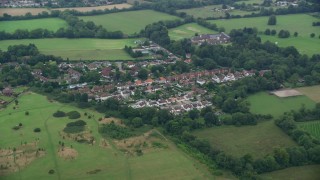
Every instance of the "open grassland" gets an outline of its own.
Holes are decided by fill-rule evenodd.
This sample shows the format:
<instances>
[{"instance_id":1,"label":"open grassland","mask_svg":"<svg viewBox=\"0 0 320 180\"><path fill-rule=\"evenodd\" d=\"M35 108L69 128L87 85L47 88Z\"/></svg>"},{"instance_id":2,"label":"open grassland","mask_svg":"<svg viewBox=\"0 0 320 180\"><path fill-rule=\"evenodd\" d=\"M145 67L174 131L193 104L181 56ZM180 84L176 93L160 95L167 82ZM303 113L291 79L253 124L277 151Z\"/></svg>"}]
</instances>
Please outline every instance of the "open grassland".
<instances>
[{"instance_id":1,"label":"open grassland","mask_svg":"<svg viewBox=\"0 0 320 180\"><path fill-rule=\"evenodd\" d=\"M280 170L269 173L262 174L261 177L264 180L288 180L319 180L320 178L320 165L309 165L307 166L293 167Z\"/></svg>"},{"instance_id":2,"label":"open grassland","mask_svg":"<svg viewBox=\"0 0 320 180\"><path fill-rule=\"evenodd\" d=\"M66 22L64 20L57 18L46 18L42 19L38 19L26 20L6 21L0 21L0 31L5 31L11 33L18 29L22 29L33 30L39 28L43 28L49 30L55 31L59 29L60 28L66 27L68 26Z\"/></svg>"},{"instance_id":3,"label":"open grassland","mask_svg":"<svg viewBox=\"0 0 320 180\"><path fill-rule=\"evenodd\" d=\"M193 134L202 139L207 139L213 147L217 148L222 150L228 154L240 157L244 155L249 153L255 157L262 157L267 154L272 153L275 148L280 147L287 147L296 146L295 142L275 125L273 121L269 121L265 122L262 122L255 126L241 126L243 127L227 126L215 127L197 131Z\"/></svg>"},{"instance_id":4,"label":"open grassland","mask_svg":"<svg viewBox=\"0 0 320 180\"><path fill-rule=\"evenodd\" d=\"M76 60L133 60L123 49L125 45L131 46L133 47L137 45L134 43L137 39L84 39L86 38L78 39L53 38L51 39L36 39L14 40L8 40L0 41L0 50L6 50L8 46L12 45L23 44L27 44L32 43L36 45L40 51L42 53L50 55L60 56L65 59Z\"/></svg>"},{"instance_id":5,"label":"open grassland","mask_svg":"<svg viewBox=\"0 0 320 180\"><path fill-rule=\"evenodd\" d=\"M316 85L318 86L303 87L295 89L297 90L303 94L307 96L311 99L315 101L316 102L320 102L320 85Z\"/></svg>"},{"instance_id":6,"label":"open grassland","mask_svg":"<svg viewBox=\"0 0 320 180\"><path fill-rule=\"evenodd\" d=\"M318 37L320 34L320 28L316 27L317 26L312 26L312 22L316 22L320 20L319 19L309 15L305 14L297 14L293 15L285 15L277 16L277 24L273 26L267 25L268 17L240 18L242 19L217 20L210 20L209 22L217 24L218 27L224 27L227 33L234 29L240 29L246 27L253 27L257 28L261 35L263 42L268 40L277 44L282 47L291 46L295 46L300 52L304 54L311 55L319 52L320 46L320 40ZM291 33L291 37L287 38L279 38L276 36L267 36L262 33L268 28L276 30L277 34L281 29L287 30ZM315 33L316 37L310 38L310 33ZM294 32L298 32L298 37L293 37ZM296 23L299 22L299 25Z\"/></svg>"},{"instance_id":7,"label":"open grassland","mask_svg":"<svg viewBox=\"0 0 320 180\"><path fill-rule=\"evenodd\" d=\"M285 112L287 112L293 110L297 110L304 104L306 108L314 108L315 104L315 102L310 99L306 96L298 96L292 97L280 98L274 95L269 94L265 92L262 92L249 96L247 100L250 104L250 110L252 113L263 114L270 114L275 117L277 117L281 115Z\"/></svg>"},{"instance_id":8,"label":"open grassland","mask_svg":"<svg viewBox=\"0 0 320 180\"><path fill-rule=\"evenodd\" d=\"M214 34L219 32L214 31L199 25L196 23L189 23L191 24L187 24L174 28L170 29L169 31L169 35L171 40L179 40L185 38L190 38L194 36L195 36L196 33L201 34Z\"/></svg>"},{"instance_id":9,"label":"open grassland","mask_svg":"<svg viewBox=\"0 0 320 180\"><path fill-rule=\"evenodd\" d=\"M222 5L209 5L211 6L207 6L195 8L186 9L176 10L179 12L185 12L186 14L194 16L196 18L209 18L207 17L221 18L225 17L225 13L221 11L220 12L212 10L215 8L217 8L222 9ZM230 13L228 14L233 15L239 15L243 16L244 15L250 14L253 12L237 10L232 10L228 12Z\"/></svg>"},{"instance_id":10,"label":"open grassland","mask_svg":"<svg viewBox=\"0 0 320 180\"><path fill-rule=\"evenodd\" d=\"M259 4L259 5L263 3L263 0L244 0L242 1L238 1L234 3L239 4L243 4L241 3L250 4Z\"/></svg>"},{"instance_id":11,"label":"open grassland","mask_svg":"<svg viewBox=\"0 0 320 180\"><path fill-rule=\"evenodd\" d=\"M318 121L304 122L300 122L296 124L302 129L310 133L311 135L320 140L320 122L318 119Z\"/></svg>"},{"instance_id":12,"label":"open grassland","mask_svg":"<svg viewBox=\"0 0 320 180\"><path fill-rule=\"evenodd\" d=\"M96 24L98 25L102 25L104 27L109 31L117 31L119 30L127 34L139 33L140 31L141 30L145 28L145 26L154 22L157 22L161 20L165 21L166 20L172 20L179 19L179 17L177 17L163 13L158 12L151 10L138 10L140 11L136 11L122 12L109 14L92 16L84 16L78 17L86 21L92 21Z\"/></svg>"},{"instance_id":13,"label":"open grassland","mask_svg":"<svg viewBox=\"0 0 320 180\"><path fill-rule=\"evenodd\" d=\"M5 14L5 13L13 16L19 16L24 15L29 12L33 15L37 15L37 14L42 12L44 11L49 12L49 10L45 8L0 8L0 16L4 16L2 15Z\"/></svg>"},{"instance_id":14,"label":"open grassland","mask_svg":"<svg viewBox=\"0 0 320 180\"><path fill-rule=\"evenodd\" d=\"M16 147L18 152L20 146L24 147L36 140L36 147L45 149L45 153L42 157L38 157L29 164L20 166L20 170L15 168L16 172L3 175L0 169L0 179L6 180L25 179L71 179L111 179L161 179L165 178L170 179L214 179L205 168L197 169L196 166L197 162L179 150L168 140L161 138L156 138L157 142L166 144L166 148L153 148L149 143L148 148L141 156L129 155L122 152L114 141L110 139L104 140L98 132L98 119L104 115L88 109L81 109L49 100L44 96L29 92L18 99L19 105L12 103L5 109L0 110L0 137L5 137L0 142L1 151ZM68 112L76 110L81 114L80 119L84 120L87 124L86 130L94 139L94 144L80 143L60 133L68 122L75 121L64 117L60 118L56 118L51 115L58 110ZM59 148L59 142L63 142L65 149L59 153L72 149L75 156L70 160L58 153ZM17 125L22 122L22 126L18 131L11 128ZM41 133L34 133L33 129L37 127L41 129ZM16 161L23 160L23 158L16 154ZM47 174L52 168L56 172L53 174ZM30 115L24 115L27 110ZM101 142L106 142L106 145L101 145Z\"/></svg>"},{"instance_id":15,"label":"open grassland","mask_svg":"<svg viewBox=\"0 0 320 180\"><path fill-rule=\"evenodd\" d=\"M51 10L58 10L63 11L68 9L71 10L75 10L81 12L88 12L94 10L99 10L112 9L116 8L119 9L123 9L130 8L132 5L125 3L123 4L117 4L101 6L91 7L81 7L65 8L55 8Z\"/></svg>"}]
</instances>

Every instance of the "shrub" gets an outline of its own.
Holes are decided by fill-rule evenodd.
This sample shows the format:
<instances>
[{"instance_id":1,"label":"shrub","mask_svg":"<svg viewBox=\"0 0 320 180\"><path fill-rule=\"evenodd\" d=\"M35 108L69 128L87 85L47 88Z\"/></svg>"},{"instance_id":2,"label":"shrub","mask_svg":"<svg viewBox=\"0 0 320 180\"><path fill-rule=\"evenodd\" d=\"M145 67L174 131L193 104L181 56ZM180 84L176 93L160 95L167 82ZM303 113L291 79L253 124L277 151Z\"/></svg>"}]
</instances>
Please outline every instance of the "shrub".
<instances>
[{"instance_id":1,"label":"shrub","mask_svg":"<svg viewBox=\"0 0 320 180\"><path fill-rule=\"evenodd\" d=\"M29 114L28 110L27 112L26 110L25 115L28 116Z\"/></svg>"},{"instance_id":2,"label":"shrub","mask_svg":"<svg viewBox=\"0 0 320 180\"><path fill-rule=\"evenodd\" d=\"M68 123L64 129L63 130L64 132L69 133L79 133L85 130L85 128L86 122L82 120L78 120L78 121Z\"/></svg>"},{"instance_id":3,"label":"shrub","mask_svg":"<svg viewBox=\"0 0 320 180\"><path fill-rule=\"evenodd\" d=\"M58 118L59 117L65 117L66 115L66 113L62 111L56 111L53 115L53 116Z\"/></svg>"},{"instance_id":4,"label":"shrub","mask_svg":"<svg viewBox=\"0 0 320 180\"><path fill-rule=\"evenodd\" d=\"M100 127L99 132L104 135L115 139L124 139L129 137L133 135L132 134L129 129L125 127L119 126L113 123L109 123L111 124L102 125L104 126Z\"/></svg>"},{"instance_id":5,"label":"shrub","mask_svg":"<svg viewBox=\"0 0 320 180\"><path fill-rule=\"evenodd\" d=\"M54 174L55 172L53 169L49 170L48 174L49 173L50 174Z\"/></svg>"},{"instance_id":6,"label":"shrub","mask_svg":"<svg viewBox=\"0 0 320 180\"><path fill-rule=\"evenodd\" d=\"M36 128L35 127L34 132L39 133L37 132L41 132L41 129L40 128Z\"/></svg>"},{"instance_id":7,"label":"shrub","mask_svg":"<svg viewBox=\"0 0 320 180\"><path fill-rule=\"evenodd\" d=\"M67 113L67 114L70 120L71 119L77 119L81 117L81 114L79 112L75 111L71 111Z\"/></svg>"}]
</instances>

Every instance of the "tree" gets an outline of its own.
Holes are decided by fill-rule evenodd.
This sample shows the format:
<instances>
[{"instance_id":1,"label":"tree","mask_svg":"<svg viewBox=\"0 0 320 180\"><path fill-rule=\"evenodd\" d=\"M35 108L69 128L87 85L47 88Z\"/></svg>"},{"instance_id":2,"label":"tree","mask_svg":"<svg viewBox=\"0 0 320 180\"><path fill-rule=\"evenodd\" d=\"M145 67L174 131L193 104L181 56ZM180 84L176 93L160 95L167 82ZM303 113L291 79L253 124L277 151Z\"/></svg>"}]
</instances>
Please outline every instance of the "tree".
<instances>
[{"instance_id":1,"label":"tree","mask_svg":"<svg viewBox=\"0 0 320 180\"><path fill-rule=\"evenodd\" d=\"M198 118L199 118L199 110L195 109L194 109L190 111L189 110L188 114L191 119L194 120Z\"/></svg>"},{"instance_id":2,"label":"tree","mask_svg":"<svg viewBox=\"0 0 320 180\"><path fill-rule=\"evenodd\" d=\"M273 36L277 34L276 30L272 29L274 30L271 30L271 35L273 35Z\"/></svg>"},{"instance_id":3,"label":"tree","mask_svg":"<svg viewBox=\"0 0 320 180\"><path fill-rule=\"evenodd\" d=\"M294 32L294 37L297 37L298 36L298 32Z\"/></svg>"},{"instance_id":4,"label":"tree","mask_svg":"<svg viewBox=\"0 0 320 180\"><path fill-rule=\"evenodd\" d=\"M278 148L274 150L274 157L278 164L282 167L287 167L289 164L289 155L287 151L285 149L281 148Z\"/></svg>"},{"instance_id":5,"label":"tree","mask_svg":"<svg viewBox=\"0 0 320 180\"><path fill-rule=\"evenodd\" d=\"M142 126L143 124L143 122L141 118L137 117L133 119L132 118L131 124L132 122L133 127L137 128Z\"/></svg>"},{"instance_id":6,"label":"tree","mask_svg":"<svg viewBox=\"0 0 320 180\"><path fill-rule=\"evenodd\" d=\"M144 68L143 67L140 71L139 69L138 76L139 78L143 80L146 80L148 77L148 70Z\"/></svg>"},{"instance_id":7,"label":"tree","mask_svg":"<svg viewBox=\"0 0 320 180\"><path fill-rule=\"evenodd\" d=\"M271 15L269 18L268 23L268 25L276 25L277 22L276 17L275 15Z\"/></svg>"},{"instance_id":8,"label":"tree","mask_svg":"<svg viewBox=\"0 0 320 180\"><path fill-rule=\"evenodd\" d=\"M264 33L266 35L270 35L271 34L271 30L270 29L266 29Z\"/></svg>"},{"instance_id":9,"label":"tree","mask_svg":"<svg viewBox=\"0 0 320 180\"><path fill-rule=\"evenodd\" d=\"M204 117L205 123L207 126L217 125L218 123L218 118L213 112L209 112L207 113L206 113Z\"/></svg>"},{"instance_id":10,"label":"tree","mask_svg":"<svg viewBox=\"0 0 320 180\"><path fill-rule=\"evenodd\" d=\"M315 36L315 33L311 33L310 36L312 38L316 37Z\"/></svg>"}]
</instances>

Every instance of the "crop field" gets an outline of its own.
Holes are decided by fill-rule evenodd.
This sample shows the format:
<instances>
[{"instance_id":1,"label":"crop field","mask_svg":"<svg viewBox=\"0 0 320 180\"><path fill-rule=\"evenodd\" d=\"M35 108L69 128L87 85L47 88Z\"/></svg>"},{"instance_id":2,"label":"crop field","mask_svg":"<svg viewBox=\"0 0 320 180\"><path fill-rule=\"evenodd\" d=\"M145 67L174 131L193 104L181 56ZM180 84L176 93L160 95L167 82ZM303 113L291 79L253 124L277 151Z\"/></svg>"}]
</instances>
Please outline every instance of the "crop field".
<instances>
[{"instance_id":1,"label":"crop field","mask_svg":"<svg viewBox=\"0 0 320 180\"><path fill-rule=\"evenodd\" d=\"M33 15L37 15L37 14L42 12L44 11L49 12L49 10L45 8L0 8L0 16L4 16L2 15L5 14L5 13L13 16L19 16L24 15L29 12Z\"/></svg>"},{"instance_id":2,"label":"crop field","mask_svg":"<svg viewBox=\"0 0 320 180\"><path fill-rule=\"evenodd\" d=\"M24 29L31 30L39 28L43 28L54 31L58 30L60 28L66 27L68 26L66 22L64 20L57 18L45 18L43 19L38 19L26 20L6 21L0 21L0 31L5 31L11 33L18 29Z\"/></svg>"},{"instance_id":3,"label":"crop field","mask_svg":"<svg viewBox=\"0 0 320 180\"><path fill-rule=\"evenodd\" d=\"M275 125L273 121L269 121L265 122L262 122L257 125L253 126L241 126L243 127L227 126L215 127L197 131L193 134L202 139L207 139L212 146L222 150L229 154L239 157L249 153L255 157L262 157L269 153L272 153L275 148L280 147L287 147L296 146L295 142Z\"/></svg>"},{"instance_id":4,"label":"crop field","mask_svg":"<svg viewBox=\"0 0 320 180\"><path fill-rule=\"evenodd\" d=\"M37 46L41 53L51 55L60 56L65 59L74 60L133 60L123 49L125 45L135 47L136 45L134 42L138 39L119 39L115 40L107 39L86 39L84 38L78 39L53 38L51 39L36 39L14 40L6 40L0 41L0 50L6 50L8 46L12 45L33 43Z\"/></svg>"},{"instance_id":5,"label":"crop field","mask_svg":"<svg viewBox=\"0 0 320 180\"><path fill-rule=\"evenodd\" d=\"M7 162L13 165L7 169L0 169L0 179L6 180L25 179L67 179L71 178L76 179L164 179L211 179L213 178L205 168L200 169L196 168L197 161L189 157L179 150L168 140L164 138L152 137L149 139L143 139L147 144L141 156L133 155L123 152L121 143L110 139L104 139L97 131L100 122L96 120L104 115L93 111L85 109L81 109L49 100L44 96L28 92L18 99L18 106L14 103L10 104L6 109L0 111L0 137L5 137L0 142L0 163ZM76 121L63 117L58 118L51 116L58 110L66 112L77 111L81 114L80 118L87 123L85 133L81 136L74 137L70 134L61 132L68 122ZM92 143L82 143L76 142L78 138L86 138L89 137L93 139ZM124 140L124 143L134 142L133 139L144 138L146 135L139 136ZM158 148L151 145L154 140L162 144L165 148ZM35 133L34 128L40 128L41 132ZM17 129L12 129L15 127L20 127ZM25 112L29 113L27 116Z\"/></svg>"},{"instance_id":6,"label":"crop field","mask_svg":"<svg viewBox=\"0 0 320 180\"><path fill-rule=\"evenodd\" d=\"M281 115L285 112L287 112L293 110L297 110L304 104L306 108L314 108L315 104L315 102L310 99L306 96L300 96L292 97L280 98L274 95L271 95L265 92L262 92L249 96L247 100L250 104L250 110L252 113L263 114L270 114L274 116L275 117L277 117Z\"/></svg>"},{"instance_id":7,"label":"crop field","mask_svg":"<svg viewBox=\"0 0 320 180\"><path fill-rule=\"evenodd\" d=\"M294 15L287 15L277 16L277 24L273 26L267 25L268 17L240 18L242 19L217 20L210 20L209 22L217 24L218 27L224 27L226 30L226 32L230 32L233 29L240 29L246 27L256 27L260 33L263 41L267 41L268 40L277 44L282 47L290 46L294 46L302 53L309 55L311 55L315 53L319 53L319 46L320 40L318 37L320 34L320 29L315 26L312 26L312 22L319 21L319 19L309 15L305 14L296 14ZM291 33L291 37L287 38L279 38L276 36L267 36L262 34L267 28L274 29L278 32L282 29L287 30ZM316 37L310 39L310 33L315 33ZM293 37L294 32L298 32L298 37ZM296 22L300 22L298 26Z\"/></svg>"},{"instance_id":8,"label":"crop field","mask_svg":"<svg viewBox=\"0 0 320 180\"><path fill-rule=\"evenodd\" d=\"M154 22L157 22L161 20L165 21L166 20L170 20L181 19L178 17L158 12L151 10L138 10L140 11L136 11L122 12L109 14L93 16L84 16L78 17L86 21L92 21L96 24L98 25L102 25L104 27L109 31L116 31L120 30L126 34L130 34L139 33L140 31L141 30L145 28L145 26Z\"/></svg>"},{"instance_id":9,"label":"crop field","mask_svg":"<svg viewBox=\"0 0 320 180\"><path fill-rule=\"evenodd\" d=\"M196 23L189 23L191 24L186 24L175 28L169 29L169 33L170 39L175 40L179 40L185 38L190 38L196 35L195 34L195 33L202 34L214 34L219 32L214 31L199 25Z\"/></svg>"},{"instance_id":10,"label":"crop field","mask_svg":"<svg viewBox=\"0 0 320 180\"><path fill-rule=\"evenodd\" d=\"M117 8L118 9L123 9L130 8L132 5L124 3L125 4L117 4L101 6L91 7L81 7L65 8L55 8L51 10L58 10L63 11L68 9L71 10L75 10L81 12L86 12L94 10L101 10Z\"/></svg>"},{"instance_id":11,"label":"crop field","mask_svg":"<svg viewBox=\"0 0 320 180\"><path fill-rule=\"evenodd\" d=\"M319 168L320 170L320 165L306 165L308 166L293 167L287 168L285 169L272 172L263 174L261 176L262 180L277 180L281 179L292 180L299 180L303 179L308 180L319 180L320 176L320 173Z\"/></svg>"},{"instance_id":12,"label":"crop field","mask_svg":"<svg viewBox=\"0 0 320 180\"><path fill-rule=\"evenodd\" d=\"M296 124L302 129L308 132L313 136L318 139L320 139L320 121L318 120L319 121L304 122L300 122Z\"/></svg>"},{"instance_id":13,"label":"crop field","mask_svg":"<svg viewBox=\"0 0 320 180\"><path fill-rule=\"evenodd\" d=\"M297 90L306 96L308 96L308 97L316 102L320 102L320 85L316 85L318 86L303 87L295 89Z\"/></svg>"}]
</instances>

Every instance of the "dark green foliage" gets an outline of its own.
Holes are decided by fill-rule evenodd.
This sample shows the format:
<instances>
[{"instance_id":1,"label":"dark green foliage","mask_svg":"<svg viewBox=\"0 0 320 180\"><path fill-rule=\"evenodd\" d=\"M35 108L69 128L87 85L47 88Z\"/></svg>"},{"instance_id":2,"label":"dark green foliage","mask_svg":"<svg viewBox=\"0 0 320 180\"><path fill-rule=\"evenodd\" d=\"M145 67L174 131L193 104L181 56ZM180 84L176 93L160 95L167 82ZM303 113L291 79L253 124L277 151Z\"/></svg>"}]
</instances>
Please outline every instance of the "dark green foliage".
<instances>
[{"instance_id":1,"label":"dark green foliage","mask_svg":"<svg viewBox=\"0 0 320 180\"><path fill-rule=\"evenodd\" d=\"M129 46L125 46L124 50L132 57L135 58L142 57L143 55L141 51L133 52L135 51L133 51L131 46L127 47Z\"/></svg>"},{"instance_id":2,"label":"dark green foliage","mask_svg":"<svg viewBox=\"0 0 320 180\"><path fill-rule=\"evenodd\" d=\"M290 37L290 32L287 30L280 30L278 34L278 37L281 38L286 38Z\"/></svg>"},{"instance_id":3,"label":"dark green foliage","mask_svg":"<svg viewBox=\"0 0 320 180\"><path fill-rule=\"evenodd\" d=\"M275 15L271 15L268 20L268 25L276 25L277 22L276 17Z\"/></svg>"},{"instance_id":4,"label":"dark green foliage","mask_svg":"<svg viewBox=\"0 0 320 180\"><path fill-rule=\"evenodd\" d=\"M66 114L69 118L70 119L77 119L81 117L81 114L77 111L71 111Z\"/></svg>"},{"instance_id":5,"label":"dark green foliage","mask_svg":"<svg viewBox=\"0 0 320 180\"><path fill-rule=\"evenodd\" d=\"M65 117L66 115L66 113L62 111L58 111L60 110L56 111L53 115L53 116L58 118L59 117Z\"/></svg>"},{"instance_id":6,"label":"dark green foliage","mask_svg":"<svg viewBox=\"0 0 320 180\"><path fill-rule=\"evenodd\" d=\"M86 122L82 120L76 120L78 121L68 123L64 129L63 130L64 132L69 133L79 133L85 130L85 128Z\"/></svg>"},{"instance_id":7,"label":"dark green foliage","mask_svg":"<svg viewBox=\"0 0 320 180\"><path fill-rule=\"evenodd\" d=\"M128 128L116 125L115 123L109 123L111 124L106 124L101 126L99 129L99 131L102 135L116 139L124 139L132 136L132 134Z\"/></svg>"},{"instance_id":8,"label":"dark green foliage","mask_svg":"<svg viewBox=\"0 0 320 180\"><path fill-rule=\"evenodd\" d=\"M148 70L143 68L140 70L139 69L138 76L141 80L146 80L148 77Z\"/></svg>"},{"instance_id":9,"label":"dark green foliage","mask_svg":"<svg viewBox=\"0 0 320 180\"><path fill-rule=\"evenodd\" d=\"M50 174L54 174L55 172L55 170L51 169L51 171L50 169L48 173Z\"/></svg>"},{"instance_id":10,"label":"dark green foliage","mask_svg":"<svg viewBox=\"0 0 320 180\"><path fill-rule=\"evenodd\" d=\"M41 129L39 128L35 128L34 131L36 133L41 132Z\"/></svg>"}]
</instances>

